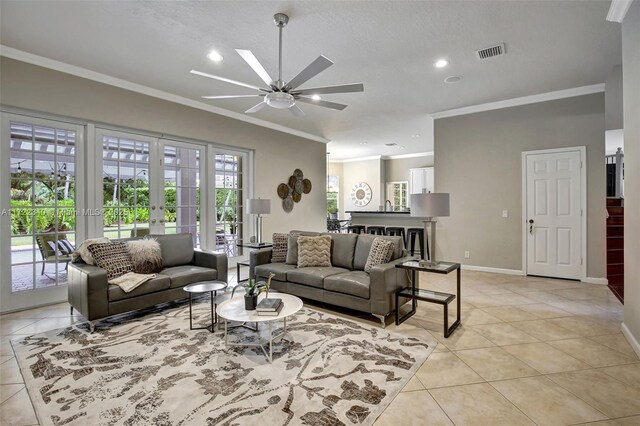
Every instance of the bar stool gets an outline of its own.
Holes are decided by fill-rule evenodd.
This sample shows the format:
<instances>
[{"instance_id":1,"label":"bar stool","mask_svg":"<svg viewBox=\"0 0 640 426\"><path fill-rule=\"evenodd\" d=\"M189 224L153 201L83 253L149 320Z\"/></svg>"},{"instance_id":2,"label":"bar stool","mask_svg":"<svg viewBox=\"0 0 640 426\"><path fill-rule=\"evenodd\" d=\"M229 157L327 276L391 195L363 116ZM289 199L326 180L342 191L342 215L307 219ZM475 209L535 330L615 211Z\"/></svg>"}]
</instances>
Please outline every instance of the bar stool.
<instances>
[{"instance_id":1,"label":"bar stool","mask_svg":"<svg viewBox=\"0 0 640 426\"><path fill-rule=\"evenodd\" d=\"M410 254L413 256L415 252L415 242L417 236L419 240L420 253L424 259L430 258L428 242L425 237L424 228L408 228L407 242L410 247ZM426 256L423 255L426 253Z\"/></svg>"},{"instance_id":2,"label":"bar stool","mask_svg":"<svg viewBox=\"0 0 640 426\"><path fill-rule=\"evenodd\" d=\"M386 227L386 235L393 236L401 236L404 246L407 247L407 244L405 232L405 228L403 227Z\"/></svg>"},{"instance_id":3,"label":"bar stool","mask_svg":"<svg viewBox=\"0 0 640 426\"><path fill-rule=\"evenodd\" d=\"M369 226L366 231L368 234L381 235L386 235L385 228L384 226Z\"/></svg>"},{"instance_id":4,"label":"bar stool","mask_svg":"<svg viewBox=\"0 0 640 426\"><path fill-rule=\"evenodd\" d=\"M347 228L347 232L350 233L354 233L361 234L366 232L366 227L363 225L349 225Z\"/></svg>"}]
</instances>

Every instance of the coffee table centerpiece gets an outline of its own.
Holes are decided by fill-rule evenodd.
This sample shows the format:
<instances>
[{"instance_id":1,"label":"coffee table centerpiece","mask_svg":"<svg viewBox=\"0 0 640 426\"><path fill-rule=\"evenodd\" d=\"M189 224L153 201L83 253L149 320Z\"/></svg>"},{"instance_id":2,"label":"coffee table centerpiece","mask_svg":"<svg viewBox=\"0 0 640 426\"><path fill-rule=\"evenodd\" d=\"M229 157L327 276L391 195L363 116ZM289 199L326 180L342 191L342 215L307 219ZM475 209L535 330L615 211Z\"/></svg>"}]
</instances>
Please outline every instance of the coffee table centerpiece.
<instances>
[{"instance_id":1,"label":"coffee table centerpiece","mask_svg":"<svg viewBox=\"0 0 640 426\"><path fill-rule=\"evenodd\" d=\"M257 283L256 280L251 278L244 283L240 284L233 288L231 297L233 298L235 291L239 288L244 288L245 292L245 310L256 310L258 296L262 291L266 292L266 297L268 298L272 278L275 277L275 273L270 273L267 282L262 281Z\"/></svg>"}]
</instances>

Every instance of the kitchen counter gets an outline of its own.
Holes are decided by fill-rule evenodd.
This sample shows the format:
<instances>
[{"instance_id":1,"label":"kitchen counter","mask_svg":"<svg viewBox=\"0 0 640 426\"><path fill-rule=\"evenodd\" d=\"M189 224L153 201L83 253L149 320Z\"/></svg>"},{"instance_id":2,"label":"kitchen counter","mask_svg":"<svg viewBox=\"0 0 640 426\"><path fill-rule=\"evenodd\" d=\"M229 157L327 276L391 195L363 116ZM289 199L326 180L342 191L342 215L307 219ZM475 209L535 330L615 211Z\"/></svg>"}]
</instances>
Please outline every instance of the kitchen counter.
<instances>
[{"instance_id":1,"label":"kitchen counter","mask_svg":"<svg viewBox=\"0 0 640 426\"><path fill-rule=\"evenodd\" d=\"M352 215L355 214L387 214L385 215L394 214L398 214L409 215L411 211L346 211L346 213L348 213Z\"/></svg>"},{"instance_id":2,"label":"kitchen counter","mask_svg":"<svg viewBox=\"0 0 640 426\"><path fill-rule=\"evenodd\" d=\"M385 226L418 227L423 227L422 219L424 218L412 217L409 211L346 211L346 213L350 214L352 224L357 225L364 225L368 226L372 225Z\"/></svg>"}]
</instances>

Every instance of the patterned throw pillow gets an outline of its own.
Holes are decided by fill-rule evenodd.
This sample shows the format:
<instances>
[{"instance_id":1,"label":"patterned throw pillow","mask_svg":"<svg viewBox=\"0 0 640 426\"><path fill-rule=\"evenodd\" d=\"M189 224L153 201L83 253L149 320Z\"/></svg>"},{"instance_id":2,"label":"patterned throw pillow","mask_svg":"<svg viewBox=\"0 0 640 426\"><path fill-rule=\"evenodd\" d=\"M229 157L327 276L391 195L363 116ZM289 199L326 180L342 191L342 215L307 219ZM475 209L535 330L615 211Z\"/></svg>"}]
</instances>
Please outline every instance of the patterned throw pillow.
<instances>
[{"instance_id":1,"label":"patterned throw pillow","mask_svg":"<svg viewBox=\"0 0 640 426\"><path fill-rule=\"evenodd\" d=\"M273 243L271 263L283 263L286 261L288 245L288 239L289 235L284 233L274 233L272 239Z\"/></svg>"},{"instance_id":2,"label":"patterned throw pillow","mask_svg":"<svg viewBox=\"0 0 640 426\"><path fill-rule=\"evenodd\" d=\"M107 271L107 280L111 280L120 276L126 273L134 271L132 260L128 250L128 245L124 242L118 241L107 243L97 243L89 245L88 249L94 259L97 266Z\"/></svg>"},{"instance_id":3,"label":"patterned throw pillow","mask_svg":"<svg viewBox=\"0 0 640 426\"><path fill-rule=\"evenodd\" d=\"M71 254L72 262L76 263L81 260L85 263L89 265L95 265L95 262L91 254L88 249L89 246L96 243L109 243L110 241L108 238L102 237L101 238L87 239Z\"/></svg>"},{"instance_id":4,"label":"patterned throw pillow","mask_svg":"<svg viewBox=\"0 0 640 426\"><path fill-rule=\"evenodd\" d=\"M163 268L163 261L161 253L161 248L159 242L153 238L147 238L149 239L144 239L128 241L128 248L133 264L134 272L140 274L151 274L156 272L160 272Z\"/></svg>"},{"instance_id":5,"label":"patterned throw pillow","mask_svg":"<svg viewBox=\"0 0 640 426\"><path fill-rule=\"evenodd\" d=\"M365 272L369 273L372 267L377 265L386 263L390 260L394 250L395 244L391 241L380 238L375 238L372 244L364 269Z\"/></svg>"},{"instance_id":6,"label":"patterned throw pillow","mask_svg":"<svg viewBox=\"0 0 640 426\"><path fill-rule=\"evenodd\" d=\"M298 261L297 266L298 268L309 267L331 267L331 236L319 236L315 237L307 236L301 236L297 238L298 250Z\"/></svg>"}]
</instances>

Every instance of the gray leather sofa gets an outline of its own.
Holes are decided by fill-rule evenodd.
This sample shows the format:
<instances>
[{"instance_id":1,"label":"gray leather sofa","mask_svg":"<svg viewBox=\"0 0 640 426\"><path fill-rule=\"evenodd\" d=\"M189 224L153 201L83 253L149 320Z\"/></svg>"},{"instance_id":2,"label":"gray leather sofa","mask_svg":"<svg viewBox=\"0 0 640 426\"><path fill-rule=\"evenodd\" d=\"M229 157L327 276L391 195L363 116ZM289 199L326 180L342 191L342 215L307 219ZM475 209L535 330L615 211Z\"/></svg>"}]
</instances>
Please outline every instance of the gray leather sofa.
<instances>
[{"instance_id":1,"label":"gray leather sofa","mask_svg":"<svg viewBox=\"0 0 640 426\"><path fill-rule=\"evenodd\" d=\"M155 278L143 284L127 294L118 285L112 285L107 282L107 274L104 269L81 262L70 264L68 272L68 300L71 305L71 312L74 308L90 322L91 331L94 331L95 323L110 316L148 307L158 304L181 299L189 296L182 288L187 284L207 280L218 280L227 282L228 263L227 254L208 252L193 248L192 234L150 235L160 243L164 268Z\"/></svg>"},{"instance_id":2,"label":"gray leather sofa","mask_svg":"<svg viewBox=\"0 0 640 426\"><path fill-rule=\"evenodd\" d=\"M326 233L332 237L331 256L332 267L313 267L297 268L295 264L279 263L271 263L272 250L268 248L256 250L250 253L250 276L260 280L267 279L270 273L276 274L272 281L272 287L277 290L309 299L373 314L385 325L385 317L395 310L395 291L408 285L408 278L404 269L395 268L395 264L411 259L402 255L402 236L379 236L360 234L348 234ZM377 237L394 241L395 247L391 262L374 266L369 273L363 271L373 240ZM304 235L319 235L321 234L304 232Z\"/></svg>"}]
</instances>

